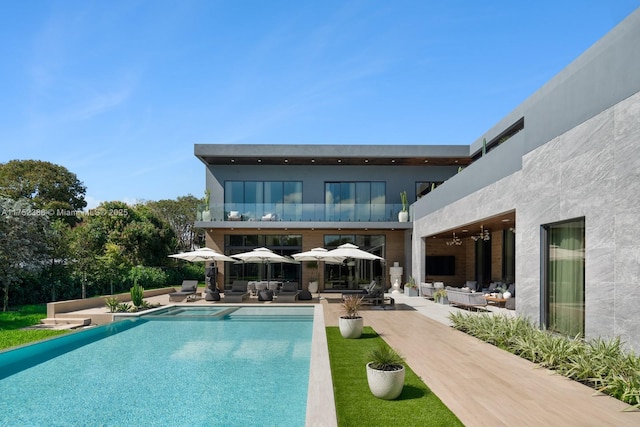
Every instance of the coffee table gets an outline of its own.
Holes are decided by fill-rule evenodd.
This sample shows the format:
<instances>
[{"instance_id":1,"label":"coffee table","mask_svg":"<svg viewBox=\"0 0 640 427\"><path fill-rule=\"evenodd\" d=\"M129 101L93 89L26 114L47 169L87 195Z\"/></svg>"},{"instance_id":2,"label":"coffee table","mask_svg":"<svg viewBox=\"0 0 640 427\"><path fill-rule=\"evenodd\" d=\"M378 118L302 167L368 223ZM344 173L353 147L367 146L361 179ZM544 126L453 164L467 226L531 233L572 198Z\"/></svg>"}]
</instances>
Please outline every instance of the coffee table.
<instances>
[{"instance_id":1,"label":"coffee table","mask_svg":"<svg viewBox=\"0 0 640 427\"><path fill-rule=\"evenodd\" d=\"M493 303L499 307L504 307L507 300L506 298L499 298L491 296L485 296L485 298L488 302L492 302Z\"/></svg>"}]
</instances>

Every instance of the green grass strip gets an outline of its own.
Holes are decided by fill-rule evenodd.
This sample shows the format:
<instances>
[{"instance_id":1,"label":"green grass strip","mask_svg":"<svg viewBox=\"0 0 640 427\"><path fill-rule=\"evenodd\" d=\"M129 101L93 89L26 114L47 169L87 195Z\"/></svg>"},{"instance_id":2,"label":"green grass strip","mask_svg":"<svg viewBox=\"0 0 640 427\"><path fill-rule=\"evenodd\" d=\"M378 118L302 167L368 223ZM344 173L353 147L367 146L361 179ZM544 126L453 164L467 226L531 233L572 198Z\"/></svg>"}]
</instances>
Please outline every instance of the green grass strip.
<instances>
[{"instance_id":1,"label":"green grass strip","mask_svg":"<svg viewBox=\"0 0 640 427\"><path fill-rule=\"evenodd\" d=\"M339 426L343 427L368 425L368 427L379 426L387 427L394 426L460 426L464 425L457 418L406 364L405 384L402 393L397 400L387 401L374 397L369 390L366 372L367 355L370 349L378 347L384 341L371 327L365 327L361 339L344 339L340 334L338 327L326 327L337 414Z\"/></svg>"},{"instance_id":2,"label":"green grass strip","mask_svg":"<svg viewBox=\"0 0 640 427\"><path fill-rule=\"evenodd\" d=\"M26 330L22 328L41 323L40 320L46 317L46 305L24 305L13 311L0 312L0 350L28 343L70 332L66 330Z\"/></svg>"}]
</instances>

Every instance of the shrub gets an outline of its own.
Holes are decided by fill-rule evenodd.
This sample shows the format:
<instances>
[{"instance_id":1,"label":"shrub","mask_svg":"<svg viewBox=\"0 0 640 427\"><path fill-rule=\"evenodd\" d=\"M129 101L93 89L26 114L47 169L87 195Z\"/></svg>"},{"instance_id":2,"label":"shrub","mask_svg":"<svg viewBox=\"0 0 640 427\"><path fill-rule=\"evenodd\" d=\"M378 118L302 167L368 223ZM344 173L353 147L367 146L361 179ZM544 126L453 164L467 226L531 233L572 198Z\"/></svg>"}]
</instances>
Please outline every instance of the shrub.
<instances>
[{"instance_id":1,"label":"shrub","mask_svg":"<svg viewBox=\"0 0 640 427\"><path fill-rule=\"evenodd\" d=\"M631 405L636 408L640 408L640 357L623 351L623 344L619 337L608 340L598 339L586 341L579 336L569 338L536 328L529 320L520 317L481 315L454 313L449 316L454 328L504 349L542 366L553 370L567 377L587 385Z\"/></svg>"}]
</instances>

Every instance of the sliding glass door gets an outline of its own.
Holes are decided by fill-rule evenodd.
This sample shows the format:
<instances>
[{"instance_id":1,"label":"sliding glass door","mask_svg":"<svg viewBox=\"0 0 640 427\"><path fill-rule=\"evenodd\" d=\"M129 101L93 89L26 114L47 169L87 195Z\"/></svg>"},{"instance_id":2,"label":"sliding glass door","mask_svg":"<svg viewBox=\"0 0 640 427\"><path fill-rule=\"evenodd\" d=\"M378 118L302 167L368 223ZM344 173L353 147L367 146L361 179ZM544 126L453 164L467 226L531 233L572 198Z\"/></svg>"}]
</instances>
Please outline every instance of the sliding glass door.
<instances>
[{"instance_id":1,"label":"sliding glass door","mask_svg":"<svg viewBox=\"0 0 640 427\"><path fill-rule=\"evenodd\" d=\"M543 228L545 239L545 275L544 302L545 312L543 313L546 327L551 330L569 336L584 335L585 303L585 222L583 218L544 226Z\"/></svg>"}]
</instances>

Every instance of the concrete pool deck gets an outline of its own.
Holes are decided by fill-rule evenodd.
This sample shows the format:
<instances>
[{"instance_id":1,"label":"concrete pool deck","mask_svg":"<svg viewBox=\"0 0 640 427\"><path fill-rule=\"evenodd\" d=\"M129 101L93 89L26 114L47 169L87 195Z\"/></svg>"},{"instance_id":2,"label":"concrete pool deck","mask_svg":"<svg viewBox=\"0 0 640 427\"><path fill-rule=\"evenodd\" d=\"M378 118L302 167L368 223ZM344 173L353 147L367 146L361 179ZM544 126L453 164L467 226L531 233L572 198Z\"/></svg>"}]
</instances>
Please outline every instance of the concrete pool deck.
<instances>
[{"instance_id":1,"label":"concrete pool deck","mask_svg":"<svg viewBox=\"0 0 640 427\"><path fill-rule=\"evenodd\" d=\"M449 313L458 309L420 298L394 294L395 310L378 310L365 308L361 313L367 326L371 326L395 349L403 356L410 367L466 426L546 426L551 425L574 426L640 426L640 411L622 412L631 407L613 398L602 395L596 396L593 389L563 377L491 345L451 328L448 319ZM322 368L311 374L310 379L319 394L315 404L310 400L307 416L307 425L320 426L336 426L336 422L328 408L328 400L333 399L331 377L320 372L327 372L328 362L327 352L312 348L312 361L324 364ZM325 326L337 326L341 309L340 294L326 294L311 301L300 301L292 304L320 304ZM151 303L170 304L168 294L144 298ZM185 304L192 305L224 304L224 300L216 303L200 300ZM513 315L512 311L491 307L489 311ZM90 315L92 310L107 311L103 308L81 310L77 315ZM248 304L266 304L251 297ZM314 334L324 335L322 330L314 330Z\"/></svg>"}]
</instances>

